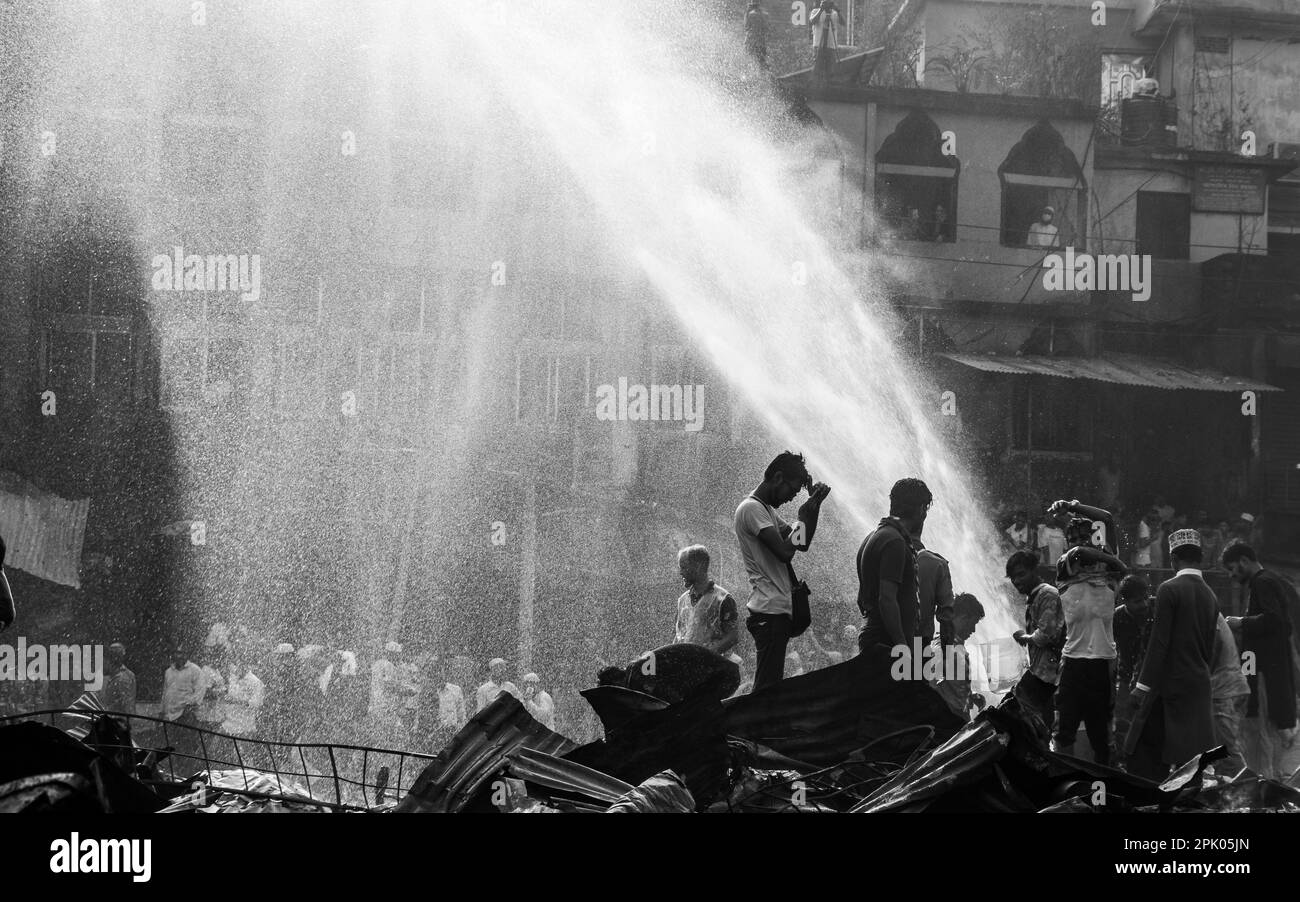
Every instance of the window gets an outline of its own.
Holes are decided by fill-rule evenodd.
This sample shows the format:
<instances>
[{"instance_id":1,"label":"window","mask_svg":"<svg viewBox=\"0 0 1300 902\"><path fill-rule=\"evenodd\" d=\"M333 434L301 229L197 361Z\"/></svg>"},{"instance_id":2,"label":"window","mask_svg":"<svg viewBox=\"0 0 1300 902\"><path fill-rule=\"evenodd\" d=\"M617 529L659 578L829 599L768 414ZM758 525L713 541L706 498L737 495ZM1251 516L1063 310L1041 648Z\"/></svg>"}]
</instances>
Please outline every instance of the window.
<instances>
[{"instance_id":1,"label":"window","mask_svg":"<svg viewBox=\"0 0 1300 902\"><path fill-rule=\"evenodd\" d=\"M1191 202L1189 194L1158 192L1139 192L1137 196L1136 228L1137 246L1136 253L1159 259L1185 260L1189 258Z\"/></svg>"},{"instance_id":2,"label":"window","mask_svg":"<svg viewBox=\"0 0 1300 902\"><path fill-rule=\"evenodd\" d=\"M1087 396L1079 392L1077 384L1068 379L1031 377L1013 377L1012 449L1019 451L1039 451L1083 454L1089 449L1088 439L1091 405Z\"/></svg>"},{"instance_id":3,"label":"window","mask_svg":"<svg viewBox=\"0 0 1300 902\"><path fill-rule=\"evenodd\" d=\"M42 324L41 390L54 390L61 405L86 412L127 407L133 402L135 389L133 311L143 278L124 251L98 243L89 237L69 235L68 245L80 248L79 254L46 261L31 277L36 296L34 305Z\"/></svg>"},{"instance_id":4,"label":"window","mask_svg":"<svg viewBox=\"0 0 1300 902\"><path fill-rule=\"evenodd\" d=\"M917 110L907 116L885 140L876 155L875 193L877 214L883 227L904 240L952 242L955 238L960 162L957 157L943 154L943 139L939 128L929 117Z\"/></svg>"},{"instance_id":5,"label":"window","mask_svg":"<svg viewBox=\"0 0 1300 902\"><path fill-rule=\"evenodd\" d=\"M1004 246L1044 248L1073 246L1082 249L1086 247L1086 185L1081 167L1057 130L1045 120L1028 130L999 167L999 175L1002 185L1001 242Z\"/></svg>"},{"instance_id":6,"label":"window","mask_svg":"<svg viewBox=\"0 0 1300 902\"><path fill-rule=\"evenodd\" d=\"M1147 75L1148 55L1120 52L1118 53L1103 53L1102 61L1101 107L1105 108L1131 96L1135 82Z\"/></svg>"}]
</instances>

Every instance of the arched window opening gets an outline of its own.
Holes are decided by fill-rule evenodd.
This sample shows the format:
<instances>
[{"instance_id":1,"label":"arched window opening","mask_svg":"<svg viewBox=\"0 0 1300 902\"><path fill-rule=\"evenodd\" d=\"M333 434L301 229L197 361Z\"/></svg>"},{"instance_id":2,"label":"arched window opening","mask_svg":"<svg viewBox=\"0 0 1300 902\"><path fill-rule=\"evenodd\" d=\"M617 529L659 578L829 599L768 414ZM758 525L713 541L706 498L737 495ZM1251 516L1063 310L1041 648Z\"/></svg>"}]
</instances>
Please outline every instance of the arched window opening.
<instances>
[{"instance_id":1,"label":"arched window opening","mask_svg":"<svg viewBox=\"0 0 1300 902\"><path fill-rule=\"evenodd\" d=\"M1081 167L1057 130L1048 121L1042 121L1028 130L998 168L1002 189L1001 242L1004 246L1046 248L1085 245L1086 201L1086 184Z\"/></svg>"},{"instance_id":2,"label":"arched window opening","mask_svg":"<svg viewBox=\"0 0 1300 902\"><path fill-rule=\"evenodd\" d=\"M943 137L937 125L924 113L912 111L885 140L876 155L875 193L877 214L881 223L899 237L907 240L955 242L960 161L955 155L945 154Z\"/></svg>"}]
</instances>

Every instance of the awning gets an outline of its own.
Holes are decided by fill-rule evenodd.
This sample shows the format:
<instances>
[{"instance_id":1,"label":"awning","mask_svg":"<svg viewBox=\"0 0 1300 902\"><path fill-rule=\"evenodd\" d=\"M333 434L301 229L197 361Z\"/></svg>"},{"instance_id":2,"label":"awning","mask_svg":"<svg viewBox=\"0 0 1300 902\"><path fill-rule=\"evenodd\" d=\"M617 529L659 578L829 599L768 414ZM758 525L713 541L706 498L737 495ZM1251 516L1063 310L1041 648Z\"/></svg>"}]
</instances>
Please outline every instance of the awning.
<instances>
[{"instance_id":1,"label":"awning","mask_svg":"<svg viewBox=\"0 0 1300 902\"><path fill-rule=\"evenodd\" d=\"M939 355L981 371L1014 375L1038 375L1062 378L1085 379L1125 385L1172 390L1179 389L1210 391L1282 391L1278 387L1262 382L1207 369L1192 369L1170 361L1124 354L1108 354L1093 358L954 354Z\"/></svg>"}]
</instances>

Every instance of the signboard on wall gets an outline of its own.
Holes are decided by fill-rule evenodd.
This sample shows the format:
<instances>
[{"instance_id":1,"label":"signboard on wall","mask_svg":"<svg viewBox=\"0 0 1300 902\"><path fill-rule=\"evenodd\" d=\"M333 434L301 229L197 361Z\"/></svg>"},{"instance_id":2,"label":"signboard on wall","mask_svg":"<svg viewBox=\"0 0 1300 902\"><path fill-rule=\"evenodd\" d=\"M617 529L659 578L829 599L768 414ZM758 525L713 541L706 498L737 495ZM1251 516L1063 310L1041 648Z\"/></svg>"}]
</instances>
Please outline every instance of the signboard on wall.
<instances>
[{"instance_id":1,"label":"signboard on wall","mask_svg":"<svg viewBox=\"0 0 1300 902\"><path fill-rule=\"evenodd\" d=\"M1221 165L1198 165L1195 169L1195 174L1192 193L1192 202L1194 211L1246 214L1264 214L1266 207L1265 199L1266 189L1265 172L1261 169Z\"/></svg>"}]
</instances>

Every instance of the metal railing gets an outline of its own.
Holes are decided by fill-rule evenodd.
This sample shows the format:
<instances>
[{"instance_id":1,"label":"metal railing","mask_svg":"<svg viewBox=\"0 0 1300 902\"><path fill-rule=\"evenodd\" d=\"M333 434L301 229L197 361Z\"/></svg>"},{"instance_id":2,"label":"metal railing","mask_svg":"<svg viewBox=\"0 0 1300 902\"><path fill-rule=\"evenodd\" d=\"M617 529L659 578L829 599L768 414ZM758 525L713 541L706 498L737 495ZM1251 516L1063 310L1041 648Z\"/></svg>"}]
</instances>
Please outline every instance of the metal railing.
<instances>
[{"instance_id":1,"label":"metal railing","mask_svg":"<svg viewBox=\"0 0 1300 902\"><path fill-rule=\"evenodd\" d=\"M186 724L146 715L96 710L94 716L108 715L129 725L136 759L155 751L162 760L157 765L158 777L174 785L194 786L197 780L207 785L213 772L237 771L243 787L230 785L229 778L208 790L210 795L225 791L290 802L307 803L334 810L369 811L406 796L423 769L437 757L429 754L356 745L292 743L225 734ZM0 716L0 726L25 721L44 721L64 731L85 721L86 709L55 708ZM94 747L110 755L126 750L126 746L100 742ZM153 733L153 741L141 742L138 737ZM272 781L257 779L257 773L264 774Z\"/></svg>"}]
</instances>

